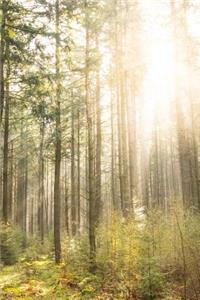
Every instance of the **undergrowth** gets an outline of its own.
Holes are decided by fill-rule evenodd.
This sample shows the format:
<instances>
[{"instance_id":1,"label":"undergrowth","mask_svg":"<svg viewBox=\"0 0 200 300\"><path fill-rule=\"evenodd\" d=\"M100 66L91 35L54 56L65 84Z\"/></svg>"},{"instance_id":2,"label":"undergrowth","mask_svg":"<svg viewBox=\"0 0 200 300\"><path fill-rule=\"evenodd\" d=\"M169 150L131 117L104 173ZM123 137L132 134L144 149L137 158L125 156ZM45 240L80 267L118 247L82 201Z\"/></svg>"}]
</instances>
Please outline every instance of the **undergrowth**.
<instances>
[{"instance_id":1,"label":"undergrowth","mask_svg":"<svg viewBox=\"0 0 200 300\"><path fill-rule=\"evenodd\" d=\"M5 243L8 247L14 258L9 261L10 266L3 266L0 278L1 299L74 299L78 300L91 299L116 299L158 300L162 299L169 300L176 300L180 299L195 300L200 299L200 266L199 262L200 244L200 216L192 214L185 215L180 209L166 217L160 212L155 210L150 212L140 221L135 218L124 220L121 216L114 214L109 224L100 226L96 232L97 240L97 247L96 258L97 270L95 274L91 274L88 269L89 261L88 236L84 235L73 238L63 234L62 244L63 256L62 262L58 267L54 263L52 237L47 237L42 244L35 236L26 240L27 248L22 251L22 238L13 239L16 233L10 226L6 231L6 236L11 238ZM15 243L19 244L15 248ZM3 237L2 241L7 240Z\"/></svg>"}]
</instances>

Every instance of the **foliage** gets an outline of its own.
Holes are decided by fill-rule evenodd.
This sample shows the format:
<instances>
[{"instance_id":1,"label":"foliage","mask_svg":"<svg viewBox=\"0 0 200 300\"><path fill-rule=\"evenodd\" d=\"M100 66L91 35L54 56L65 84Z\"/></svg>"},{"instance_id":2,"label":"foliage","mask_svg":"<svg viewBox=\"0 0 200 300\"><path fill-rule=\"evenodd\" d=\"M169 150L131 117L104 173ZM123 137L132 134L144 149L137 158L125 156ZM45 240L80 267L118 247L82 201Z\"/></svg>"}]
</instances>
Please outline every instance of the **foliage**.
<instances>
[{"instance_id":1,"label":"foliage","mask_svg":"<svg viewBox=\"0 0 200 300\"><path fill-rule=\"evenodd\" d=\"M68 269L69 267L72 271L77 270L81 272L85 272L87 269L89 262L89 252L88 241L88 237L85 233L81 238L79 236L75 237L72 238L68 236L63 239L63 244L62 246L64 250L63 257L63 259L67 267Z\"/></svg>"},{"instance_id":2,"label":"foliage","mask_svg":"<svg viewBox=\"0 0 200 300\"><path fill-rule=\"evenodd\" d=\"M35 236L36 235L27 237L26 248L21 257L21 261L33 261L38 259L42 257L40 256L51 255L49 254L53 253L53 238L51 232L49 235L45 237L43 242L40 241L39 237Z\"/></svg>"},{"instance_id":3,"label":"foliage","mask_svg":"<svg viewBox=\"0 0 200 300\"><path fill-rule=\"evenodd\" d=\"M181 208L177 208L169 215L164 215L158 210L149 211L148 215L141 221L131 218L125 220L119 215L113 214L111 223L100 226L97 231L97 254L96 258L97 268L96 274L92 274L88 271L89 259L88 239L87 235L75 237L64 236L62 241L63 261L59 266L55 266L52 259L52 237L46 237L43 244L35 236L26 240L27 249L22 255L17 251L16 242L21 241L18 246L22 245L21 234L10 226L0 226L4 236L10 235L6 245L9 245L10 253L15 249L13 263L20 257L19 263L12 267L3 268L0 278L0 285L3 289L4 295L22 299L31 299L35 297L43 299L104 299L141 299L150 300L154 299L177 300L184 296L184 275L186 279L186 291L188 299L198 299L200 290L199 283L199 265L198 254L200 250L200 237L199 232L200 220L199 215L190 213L185 214ZM184 262L187 270L184 274L183 263L183 246L184 248Z\"/></svg>"},{"instance_id":4,"label":"foliage","mask_svg":"<svg viewBox=\"0 0 200 300\"><path fill-rule=\"evenodd\" d=\"M19 229L20 228L15 228L9 224L5 224L1 223L3 224L0 224L0 237L1 257L1 261L6 265L11 265L17 262L22 251L22 249L24 242L25 237Z\"/></svg>"},{"instance_id":5,"label":"foliage","mask_svg":"<svg viewBox=\"0 0 200 300\"><path fill-rule=\"evenodd\" d=\"M138 236L139 231L136 221L131 219L126 221L118 215L113 215L112 222L107 227L103 227L99 229L97 242L98 244L97 258L97 262L105 277L109 276L111 281L114 281L117 289L124 295L135 293L139 277L138 268L138 260L139 248L140 248Z\"/></svg>"}]
</instances>

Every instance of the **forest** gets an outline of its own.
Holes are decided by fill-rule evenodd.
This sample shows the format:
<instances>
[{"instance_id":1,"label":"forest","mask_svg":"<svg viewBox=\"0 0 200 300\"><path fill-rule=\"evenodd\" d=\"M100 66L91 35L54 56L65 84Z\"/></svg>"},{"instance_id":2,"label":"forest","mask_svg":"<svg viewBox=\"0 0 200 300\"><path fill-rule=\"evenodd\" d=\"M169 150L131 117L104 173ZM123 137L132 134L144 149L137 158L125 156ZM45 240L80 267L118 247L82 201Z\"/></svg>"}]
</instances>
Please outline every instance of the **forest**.
<instances>
[{"instance_id":1,"label":"forest","mask_svg":"<svg viewBox=\"0 0 200 300\"><path fill-rule=\"evenodd\" d=\"M0 299L93 300L200 300L200 0L0 0Z\"/></svg>"}]
</instances>

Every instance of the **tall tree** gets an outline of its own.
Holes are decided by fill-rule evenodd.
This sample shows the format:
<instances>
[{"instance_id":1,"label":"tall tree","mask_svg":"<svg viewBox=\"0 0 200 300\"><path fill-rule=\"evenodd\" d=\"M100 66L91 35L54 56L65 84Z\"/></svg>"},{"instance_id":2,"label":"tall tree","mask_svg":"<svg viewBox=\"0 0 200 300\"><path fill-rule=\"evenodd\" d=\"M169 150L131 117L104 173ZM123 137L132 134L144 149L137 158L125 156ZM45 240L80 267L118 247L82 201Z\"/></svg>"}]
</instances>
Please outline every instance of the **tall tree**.
<instances>
[{"instance_id":1,"label":"tall tree","mask_svg":"<svg viewBox=\"0 0 200 300\"><path fill-rule=\"evenodd\" d=\"M56 22L55 27L56 35L55 39L56 45L55 56L56 62L55 60L56 76L56 96L55 103L56 101L55 118L56 125L55 130L55 169L54 190L54 237L55 255L55 259L56 263L60 263L61 257L61 252L60 229L60 177L61 155L61 129L60 110L61 90L60 67L60 5L59 0L56 0L55 5L55 14Z\"/></svg>"},{"instance_id":2,"label":"tall tree","mask_svg":"<svg viewBox=\"0 0 200 300\"><path fill-rule=\"evenodd\" d=\"M6 74L5 95L5 114L4 135L4 139L3 160L3 220L6 224L7 223L9 214L8 213L8 205L9 201L8 196L9 198L8 187L9 187L8 180L8 165L9 167L8 160L9 150L8 146L9 132L9 121L10 99L9 88L10 74L10 70L9 51L10 51L8 41L7 39L6 46L6 59L7 65L6 70Z\"/></svg>"},{"instance_id":3,"label":"tall tree","mask_svg":"<svg viewBox=\"0 0 200 300\"><path fill-rule=\"evenodd\" d=\"M76 186L75 173L75 115L74 111L75 109L74 105L75 107L73 96L74 98L74 96L72 92L71 99L72 97L71 110L71 218L72 234L73 236L76 235L77 229L77 214L76 195L76 189L75 184Z\"/></svg>"},{"instance_id":4,"label":"tall tree","mask_svg":"<svg viewBox=\"0 0 200 300\"><path fill-rule=\"evenodd\" d=\"M95 198L96 206L95 204L96 217L97 225L102 212L101 186L102 182L101 181L101 165L102 145L102 139L101 118L101 109L100 96L101 98L100 90L101 92L100 85L100 75L99 64L96 71L96 153L95 157L96 159L96 185ZM96 38L95 38L97 54L99 51L99 45L98 36L96 32Z\"/></svg>"},{"instance_id":5,"label":"tall tree","mask_svg":"<svg viewBox=\"0 0 200 300\"><path fill-rule=\"evenodd\" d=\"M90 88L89 78L90 72L90 35L89 18L89 14L88 1L84 0L85 16L85 29L86 33L85 42L85 101L86 109L87 131L87 140L88 146L87 144L88 166L88 192L89 214L89 235L90 257L90 268L93 273L96 267L96 247L95 226L95 188L94 190L95 185L94 162L95 164L94 157L94 151L93 128L92 105L91 101L89 88Z\"/></svg>"},{"instance_id":6,"label":"tall tree","mask_svg":"<svg viewBox=\"0 0 200 300\"><path fill-rule=\"evenodd\" d=\"M6 0L2 0L1 5L1 31L0 49L0 126L2 122L3 109L4 103L4 74L5 56L5 39L6 33L5 29L6 21L7 1Z\"/></svg>"}]
</instances>

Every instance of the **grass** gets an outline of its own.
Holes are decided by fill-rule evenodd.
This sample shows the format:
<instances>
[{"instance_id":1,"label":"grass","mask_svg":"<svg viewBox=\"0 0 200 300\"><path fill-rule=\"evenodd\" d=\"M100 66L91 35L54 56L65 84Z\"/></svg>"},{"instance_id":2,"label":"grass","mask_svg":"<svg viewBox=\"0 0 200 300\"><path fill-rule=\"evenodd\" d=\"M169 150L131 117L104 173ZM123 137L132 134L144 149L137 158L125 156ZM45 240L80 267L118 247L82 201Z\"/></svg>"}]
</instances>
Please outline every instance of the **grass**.
<instances>
[{"instance_id":1,"label":"grass","mask_svg":"<svg viewBox=\"0 0 200 300\"><path fill-rule=\"evenodd\" d=\"M113 286L105 278L103 279L100 275L93 275L89 273L84 276L79 274L78 275L70 271L67 271L67 267L63 264L56 266L53 261L46 256L42 256L39 260L31 261L32 262L22 261L14 266L4 267L0 274L0 299L5 300L19 299L24 300L39 299L47 300L52 299L59 300L112 300L110 299L120 300L124 299L123 295L117 294ZM165 300L179 300L176 296L173 297L169 295Z\"/></svg>"},{"instance_id":2,"label":"grass","mask_svg":"<svg viewBox=\"0 0 200 300\"><path fill-rule=\"evenodd\" d=\"M57 300L62 299L72 300L74 299L78 300L97 299L108 299L108 294L101 291L101 296L98 282L92 274L88 277L82 278L66 271L65 265L55 266L54 262L48 259L48 257L42 257L38 260L30 262L24 261L19 263L14 266L5 267L1 270L0 277L0 299L20 299L25 300L38 299L38 300L42 299L46 300L53 299Z\"/></svg>"}]
</instances>

